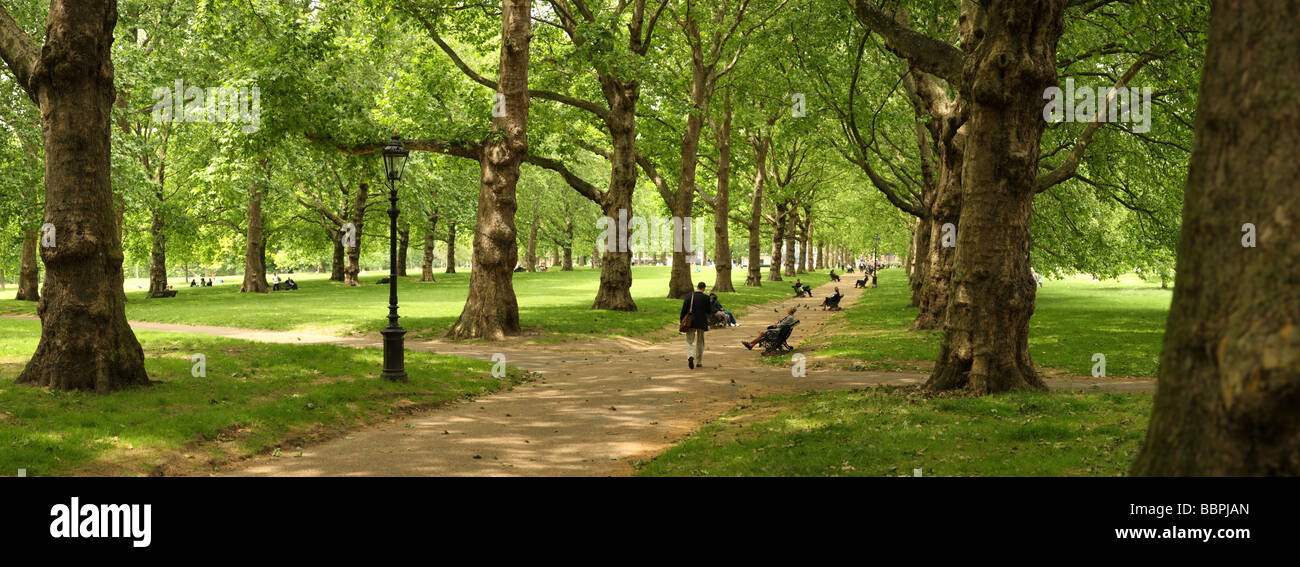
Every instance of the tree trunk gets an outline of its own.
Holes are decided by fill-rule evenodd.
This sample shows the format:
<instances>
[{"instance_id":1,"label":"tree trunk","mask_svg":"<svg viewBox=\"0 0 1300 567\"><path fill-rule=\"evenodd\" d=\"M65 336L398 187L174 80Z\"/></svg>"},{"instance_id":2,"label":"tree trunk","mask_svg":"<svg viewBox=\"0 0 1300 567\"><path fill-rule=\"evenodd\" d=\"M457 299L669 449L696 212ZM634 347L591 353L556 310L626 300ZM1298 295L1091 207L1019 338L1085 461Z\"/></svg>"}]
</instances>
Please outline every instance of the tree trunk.
<instances>
[{"instance_id":1,"label":"tree trunk","mask_svg":"<svg viewBox=\"0 0 1300 567\"><path fill-rule=\"evenodd\" d=\"M154 298L161 297L167 286L166 250L165 221L160 207L156 207L151 211L152 219L150 227L151 240L150 277L148 297Z\"/></svg>"},{"instance_id":2,"label":"tree trunk","mask_svg":"<svg viewBox=\"0 0 1300 567\"><path fill-rule=\"evenodd\" d=\"M574 234L574 226L572 220L566 220L565 228L566 244L561 247L562 263L562 271L573 271L574 267L573 260L573 250L572 246Z\"/></svg>"},{"instance_id":3,"label":"tree trunk","mask_svg":"<svg viewBox=\"0 0 1300 567\"><path fill-rule=\"evenodd\" d=\"M56 246L40 248L47 272L38 309L42 324L40 343L16 383L62 390L93 390L101 393L149 383L141 347L125 319L121 241L111 187L110 116L115 94L111 49L117 16L115 1L51 0L44 48L33 45L23 36L20 50L11 36L2 38L0 50L9 66L23 68L17 77L41 109L45 157L45 221L56 228Z\"/></svg>"},{"instance_id":4,"label":"tree trunk","mask_svg":"<svg viewBox=\"0 0 1300 567\"><path fill-rule=\"evenodd\" d=\"M1044 128L1042 92L1057 83L1055 52L1063 26L1064 2L1049 0L990 0L986 3L964 3L974 14L964 14L966 21L984 23L983 36L973 44L964 67L972 73L962 171L960 221L940 355L927 386L931 391L967 388L976 395L1020 389L1046 389L1046 385L1033 367L1028 348L1029 321L1034 309L1036 286L1031 280L1028 258L1032 203L1036 188L1041 135Z\"/></svg>"},{"instance_id":5,"label":"tree trunk","mask_svg":"<svg viewBox=\"0 0 1300 567\"><path fill-rule=\"evenodd\" d=\"M435 231L439 216L436 212L429 216L429 224L424 237L424 246L421 277L420 282L434 282L435 280L433 273L433 263L435 256L435 246L436 242Z\"/></svg>"},{"instance_id":6,"label":"tree trunk","mask_svg":"<svg viewBox=\"0 0 1300 567\"><path fill-rule=\"evenodd\" d=\"M767 155L770 144L770 137L758 136L751 136L750 143L754 148L756 173L751 199L750 219L748 226L748 267L745 286L761 286L762 277L761 268L761 232L763 192L767 176L766 167Z\"/></svg>"},{"instance_id":7,"label":"tree trunk","mask_svg":"<svg viewBox=\"0 0 1300 567\"><path fill-rule=\"evenodd\" d=\"M448 274L452 274L456 273L456 260L455 256L456 246L456 221L448 222L448 237L447 242L446 265L444 272ZM477 242L477 233L476 240Z\"/></svg>"},{"instance_id":8,"label":"tree trunk","mask_svg":"<svg viewBox=\"0 0 1300 567\"><path fill-rule=\"evenodd\" d=\"M769 271L768 281L782 281L781 273L782 269L782 250L785 240L785 234L784 236L787 215L786 210L786 205L782 202L775 203L776 212L775 219L773 223L773 230L771 260Z\"/></svg>"},{"instance_id":9,"label":"tree trunk","mask_svg":"<svg viewBox=\"0 0 1300 567\"><path fill-rule=\"evenodd\" d=\"M263 236L263 223L262 202L266 194L266 186L259 182L255 182L250 185L250 195L248 211L244 268L244 277L240 293L269 293L270 287L266 280L266 269L264 261ZM262 161L262 166L266 168L266 162Z\"/></svg>"},{"instance_id":10,"label":"tree trunk","mask_svg":"<svg viewBox=\"0 0 1300 567\"><path fill-rule=\"evenodd\" d=\"M367 183L362 182L358 184L358 191L354 196L354 200L351 208L351 217L349 221L355 227L355 240L352 247L347 247L344 270L344 285L351 286L360 286L359 278L360 268L359 263L363 229L365 222L366 205L369 198L369 187Z\"/></svg>"},{"instance_id":11,"label":"tree trunk","mask_svg":"<svg viewBox=\"0 0 1300 567\"><path fill-rule=\"evenodd\" d=\"M407 265L410 236L410 232L409 228L399 228L398 235L398 247L396 271L396 275L400 277L407 277Z\"/></svg>"},{"instance_id":12,"label":"tree trunk","mask_svg":"<svg viewBox=\"0 0 1300 567\"><path fill-rule=\"evenodd\" d=\"M637 136L635 114L639 91L638 83L634 81L621 81L603 73L600 78L602 89L611 109L605 120L612 141L610 189L602 195L601 212L606 218L618 223L628 223L633 216L632 197L638 178L635 141ZM608 246L601 253L601 277L596 297L591 308L618 311L636 311L637 307L630 293L632 282L631 266L632 256L630 246L625 249L615 244L612 252Z\"/></svg>"},{"instance_id":13,"label":"tree trunk","mask_svg":"<svg viewBox=\"0 0 1300 567\"><path fill-rule=\"evenodd\" d=\"M911 295L910 307L919 307L929 272L929 251L931 231L931 221L927 218L917 218L914 223L912 236L909 252L908 272Z\"/></svg>"},{"instance_id":14,"label":"tree trunk","mask_svg":"<svg viewBox=\"0 0 1300 567\"><path fill-rule=\"evenodd\" d=\"M500 129L500 136L480 150L481 181L468 296L464 309L447 336L456 339L479 338L497 340L520 333L518 305L513 286L513 269L517 265L518 253L514 219L517 207L516 188L521 162L528 150L527 121L529 107L528 80L529 45L531 36L531 0L503 0L502 35L499 72L499 89L504 101L504 116L493 119L494 126Z\"/></svg>"},{"instance_id":15,"label":"tree trunk","mask_svg":"<svg viewBox=\"0 0 1300 567\"><path fill-rule=\"evenodd\" d=\"M1295 330L1300 307L1300 249L1294 238L1300 225L1300 196L1293 184L1300 175L1300 96L1292 86L1300 79L1300 41L1293 18L1278 17L1277 3L1260 0L1217 3L1211 9L1207 51L1197 110L1173 296L1160 360L1158 388L1146 440L1131 470L1136 475L1219 476L1295 476L1300 473L1300 333ZM1253 247L1245 246L1244 223L1251 223L1257 231Z\"/></svg>"},{"instance_id":16,"label":"tree trunk","mask_svg":"<svg viewBox=\"0 0 1300 567\"><path fill-rule=\"evenodd\" d=\"M811 243L811 213L806 207L800 232L801 248L801 254L799 262L798 273L807 273L810 267Z\"/></svg>"},{"instance_id":17,"label":"tree trunk","mask_svg":"<svg viewBox=\"0 0 1300 567\"><path fill-rule=\"evenodd\" d=\"M784 229L784 253L783 257L784 273L785 276L795 276L796 248L796 233L799 223L797 211L797 207L793 204L787 204L788 215L787 220L783 223Z\"/></svg>"},{"instance_id":18,"label":"tree trunk","mask_svg":"<svg viewBox=\"0 0 1300 567\"><path fill-rule=\"evenodd\" d=\"M38 255L40 232L29 230L24 232L18 283L18 291L15 299L22 301L40 301L40 289Z\"/></svg>"},{"instance_id":19,"label":"tree trunk","mask_svg":"<svg viewBox=\"0 0 1300 567\"><path fill-rule=\"evenodd\" d=\"M729 238L730 181L731 157L732 109L729 89L723 92L723 119L720 125L711 121L715 142L718 149L717 186L713 202L714 210L715 256L715 282L711 291L716 293L736 292L732 281L732 257Z\"/></svg>"},{"instance_id":20,"label":"tree trunk","mask_svg":"<svg viewBox=\"0 0 1300 567\"><path fill-rule=\"evenodd\" d=\"M333 244L333 254L331 262L331 274L329 280L343 282L345 278L344 270L346 250L343 245L341 232L337 230L326 230Z\"/></svg>"}]
</instances>

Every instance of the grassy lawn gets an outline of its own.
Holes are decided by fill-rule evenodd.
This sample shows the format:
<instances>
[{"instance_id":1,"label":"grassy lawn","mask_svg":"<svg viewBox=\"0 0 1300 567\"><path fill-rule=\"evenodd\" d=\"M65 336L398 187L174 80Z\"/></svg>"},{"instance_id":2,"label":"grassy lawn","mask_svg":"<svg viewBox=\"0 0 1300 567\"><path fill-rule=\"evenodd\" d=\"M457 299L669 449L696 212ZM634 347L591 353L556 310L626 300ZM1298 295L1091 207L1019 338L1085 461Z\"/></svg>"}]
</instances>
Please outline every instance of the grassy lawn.
<instances>
[{"instance_id":1,"label":"grassy lawn","mask_svg":"<svg viewBox=\"0 0 1300 567\"><path fill-rule=\"evenodd\" d=\"M1144 394L1094 393L1017 393L985 398L924 397L912 389L883 387L870 390L802 394L763 399L717 420L642 467L641 476L912 476L916 467L926 476L1109 476L1125 474L1145 433L1152 397Z\"/></svg>"},{"instance_id":2,"label":"grassy lawn","mask_svg":"<svg viewBox=\"0 0 1300 567\"><path fill-rule=\"evenodd\" d=\"M169 323L227 326L276 330L318 330L340 334L377 331L386 325L388 286L375 284L382 275L362 277L363 287L348 287L327 280L327 275L302 274L293 276L302 286L299 291L267 294L240 294L238 278L226 277L226 284L207 288L180 287L177 298L146 300L144 291L128 290L127 316L132 320ZM554 271L514 274L514 285L525 330L548 340L573 335L610 336L639 336L676 322L681 301L666 299L670 267L633 267L632 293L640 311L631 313L590 310L599 282L599 270L579 268L571 272ZM419 283L418 277L403 279L399 286L402 325L416 338L427 338L443 334L461 313L467 292L469 273L436 274L437 282ZM737 285L738 293L720 295L721 302L732 311L792 295L788 283L752 288ZM14 301L8 293L0 303L0 314L35 314L35 304ZM713 285L714 270L706 266L691 279ZM825 272L800 275L813 286L829 280ZM733 271L733 280L743 284L744 272Z\"/></svg>"},{"instance_id":3,"label":"grassy lawn","mask_svg":"<svg viewBox=\"0 0 1300 567\"><path fill-rule=\"evenodd\" d=\"M40 327L37 321L0 319L0 476L12 476L22 467L31 475L98 474L128 475L201 470L249 455L268 452L292 459L301 443L340 435L346 431L461 398L512 387L521 378L516 370L503 380L491 377L491 362L417 352L407 352L408 384L392 383L378 378L383 352L321 345L279 345L150 332L137 333L145 347L147 370L156 385L107 395L55 392L13 384L36 344ZM192 378L190 356L198 352L206 355L206 378Z\"/></svg>"},{"instance_id":4,"label":"grassy lawn","mask_svg":"<svg viewBox=\"0 0 1300 567\"><path fill-rule=\"evenodd\" d=\"M1029 338L1031 355L1036 366L1079 375L1090 375L1095 352L1105 354L1107 376L1155 377L1171 292L1129 276L1118 281L1098 282L1085 279L1046 280L1038 292ZM938 355L941 331L912 332L907 330L915 316L917 309L907 307L910 297L905 273L900 268L881 272L878 289L869 290L853 306L838 314L820 335L812 337L809 344L818 346L815 356L852 360L851 366L865 370L906 370L929 369Z\"/></svg>"}]
</instances>

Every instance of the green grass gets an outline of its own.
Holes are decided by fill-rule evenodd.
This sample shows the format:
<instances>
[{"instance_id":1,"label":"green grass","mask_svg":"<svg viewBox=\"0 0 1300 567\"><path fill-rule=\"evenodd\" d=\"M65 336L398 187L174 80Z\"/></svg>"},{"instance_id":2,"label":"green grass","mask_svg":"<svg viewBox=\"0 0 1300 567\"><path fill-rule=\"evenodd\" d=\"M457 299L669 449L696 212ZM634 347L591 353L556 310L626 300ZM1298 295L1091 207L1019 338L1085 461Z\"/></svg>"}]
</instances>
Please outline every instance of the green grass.
<instances>
[{"instance_id":1,"label":"green grass","mask_svg":"<svg viewBox=\"0 0 1300 567\"><path fill-rule=\"evenodd\" d=\"M1152 397L1144 394L1023 392L983 398L924 397L912 389L883 387L869 390L801 394L763 399L715 421L642 467L641 476L911 476L917 467L927 476L1121 476L1133 459L1146 428Z\"/></svg>"},{"instance_id":2,"label":"green grass","mask_svg":"<svg viewBox=\"0 0 1300 567\"><path fill-rule=\"evenodd\" d=\"M239 279L228 276L225 285L208 288L180 287L176 299L146 299L144 291L128 291L127 315L130 320L277 330L320 330L337 333L376 332L386 325L388 286L375 284L381 275L363 277L361 287L349 287L326 280L324 275L304 274L294 276L303 285L299 291L264 294L239 294ZM579 268L571 272L554 271L514 274L514 283L523 328L545 340L574 336L639 336L676 322L681 301L666 299L670 271L669 267L634 267L632 293L639 309L635 314L590 310L599 282L599 270ZM454 274L436 274L436 282L422 283L416 278L404 278L399 285L401 323L416 339L442 335L458 318L466 298L469 272ZM768 284L757 288L743 287L744 272L732 271L739 292L719 295L722 304L735 312L750 305L791 296L789 283ZM35 304L14 301L11 295L0 301L0 314L35 314ZM692 280L714 283L714 269L707 267L692 273ZM800 275L814 287L829 280L825 272Z\"/></svg>"},{"instance_id":3,"label":"green grass","mask_svg":"<svg viewBox=\"0 0 1300 567\"><path fill-rule=\"evenodd\" d=\"M322 345L282 345L149 332L137 333L145 349L147 370L155 385L106 395L59 392L13 384L35 345L41 328L36 320L0 320L0 476L11 476L21 467L31 475L96 474L125 475L204 470L248 455L278 451L281 458L293 458L298 445L460 398L508 388L521 378L516 370L504 379L492 378L490 362L419 352L407 352L408 383L393 383L378 378L383 352ZM198 352L206 355L206 378L192 378L190 356Z\"/></svg>"},{"instance_id":4,"label":"green grass","mask_svg":"<svg viewBox=\"0 0 1300 567\"><path fill-rule=\"evenodd\" d=\"M1172 291L1127 276L1117 282L1099 282L1083 279L1047 280L1038 291L1035 312L1031 320L1029 343L1032 359L1038 367L1057 369L1075 375L1090 375L1095 352L1105 354L1107 376L1156 377L1158 359ZM812 339L819 346L816 355L851 360L857 369L884 370L913 370L929 368L938 355L941 331L907 331L917 311L907 306L910 296L905 273L896 269L881 272L878 289L869 290L852 306L837 315L821 335Z\"/></svg>"}]
</instances>

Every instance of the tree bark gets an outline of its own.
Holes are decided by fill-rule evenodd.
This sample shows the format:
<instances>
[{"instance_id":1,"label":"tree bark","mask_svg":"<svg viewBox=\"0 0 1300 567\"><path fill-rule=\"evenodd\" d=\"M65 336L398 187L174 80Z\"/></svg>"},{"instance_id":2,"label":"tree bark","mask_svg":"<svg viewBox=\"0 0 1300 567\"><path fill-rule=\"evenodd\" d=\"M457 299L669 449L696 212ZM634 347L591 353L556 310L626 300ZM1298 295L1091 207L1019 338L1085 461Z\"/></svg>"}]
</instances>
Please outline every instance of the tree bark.
<instances>
[{"instance_id":1,"label":"tree bark","mask_svg":"<svg viewBox=\"0 0 1300 567\"><path fill-rule=\"evenodd\" d=\"M796 233L799 223L797 206L792 203L787 203L787 217L783 224L784 228L784 253L783 257L784 273L785 276L795 276L796 248Z\"/></svg>"},{"instance_id":2,"label":"tree bark","mask_svg":"<svg viewBox=\"0 0 1300 567\"><path fill-rule=\"evenodd\" d=\"M1046 385L1033 367L1028 348L1029 321L1034 309L1036 286L1031 280L1028 258L1032 202L1036 189L1041 135L1044 128L1042 92L1057 83L1055 52L1063 27L1064 2L1050 0L990 0L985 3L964 3L964 20L977 28L964 66L972 80L966 100L969 110L961 182L961 208L941 352L926 388L933 390L968 389L977 395L1020 389L1046 389Z\"/></svg>"},{"instance_id":3,"label":"tree bark","mask_svg":"<svg viewBox=\"0 0 1300 567\"><path fill-rule=\"evenodd\" d=\"M447 250L446 257L446 266L444 272L447 274L456 274L456 260L455 256L456 246L456 222L451 220L448 224Z\"/></svg>"},{"instance_id":4,"label":"tree bark","mask_svg":"<svg viewBox=\"0 0 1300 567\"><path fill-rule=\"evenodd\" d=\"M262 204L266 194L267 187L261 181L250 183L247 217L248 224L246 234L244 278L240 289L241 293L270 293L270 287L266 280L266 269L264 261L263 225L264 219L262 209ZM265 167L267 162L263 161L261 166Z\"/></svg>"},{"instance_id":5,"label":"tree bark","mask_svg":"<svg viewBox=\"0 0 1300 567\"><path fill-rule=\"evenodd\" d=\"M331 262L331 274L329 280L343 282L345 278L344 271L346 251L341 240L342 235L340 231L327 229L327 233L332 241L333 249L333 254Z\"/></svg>"},{"instance_id":6,"label":"tree bark","mask_svg":"<svg viewBox=\"0 0 1300 567\"><path fill-rule=\"evenodd\" d=\"M362 182L358 184L358 190L354 197L354 202L350 208L351 216L349 221L355 228L355 240L352 246L346 248L343 284L349 286L360 286L359 278L360 268L359 264L361 244L363 239L363 230L365 222L365 214L369 197L369 187L367 183Z\"/></svg>"},{"instance_id":7,"label":"tree bark","mask_svg":"<svg viewBox=\"0 0 1300 567\"><path fill-rule=\"evenodd\" d=\"M398 249L396 271L397 276L402 277L407 277L407 265L410 236L410 232L409 228L399 228L398 235Z\"/></svg>"},{"instance_id":8,"label":"tree bark","mask_svg":"<svg viewBox=\"0 0 1300 567\"><path fill-rule=\"evenodd\" d=\"M116 1L51 0L44 47L38 47L19 29L5 9L0 7L0 54L41 112L45 155L45 221L56 228L56 246L40 248L47 272L38 309L42 324L40 342L16 383L62 390L90 390L108 392L149 383L142 350L125 317L121 241L111 187L110 116L115 94L111 49L117 17Z\"/></svg>"},{"instance_id":9,"label":"tree bark","mask_svg":"<svg viewBox=\"0 0 1300 567\"><path fill-rule=\"evenodd\" d=\"M771 139L763 136L751 136L750 141L754 148L756 173L751 198L750 216L748 226L748 266L745 286L761 286L762 279L761 266L761 231L763 192L766 181L766 168L767 154Z\"/></svg>"},{"instance_id":10,"label":"tree bark","mask_svg":"<svg viewBox=\"0 0 1300 567\"><path fill-rule=\"evenodd\" d=\"M1300 96L1292 86L1300 79L1300 35L1296 35L1294 18L1278 17L1278 3L1262 0L1215 3L1211 9L1206 60L1201 82L1189 175L1187 179L1174 290L1160 361L1158 387L1146 440L1131 470L1135 475L1178 476L1300 475L1300 333L1295 329L1300 312L1300 249L1295 240L1300 227L1300 195L1293 184L1300 175ZM1253 224L1257 233L1253 248L1245 245L1245 223ZM1299 7L1288 1L1291 15Z\"/></svg>"},{"instance_id":11,"label":"tree bark","mask_svg":"<svg viewBox=\"0 0 1300 567\"><path fill-rule=\"evenodd\" d=\"M785 240L785 234L784 236L787 214L785 202L775 202L776 213L773 222L773 231L771 260L769 271L768 281L782 281L782 250Z\"/></svg>"},{"instance_id":12,"label":"tree bark","mask_svg":"<svg viewBox=\"0 0 1300 567\"><path fill-rule=\"evenodd\" d=\"M717 186L712 202L714 215L715 251L714 253L715 279L712 291L716 293L736 292L732 280L732 257L729 238L729 232L731 153L731 140L733 116L730 91L724 89L722 101L722 111L723 115L721 123L711 120L710 122L718 152L718 162L716 174Z\"/></svg>"},{"instance_id":13,"label":"tree bark","mask_svg":"<svg viewBox=\"0 0 1300 567\"><path fill-rule=\"evenodd\" d=\"M447 336L456 339L479 338L497 340L520 333L518 305L513 286L513 269L517 265L518 253L514 219L517 207L516 188L521 163L528 150L527 119L529 106L528 79L529 44L531 37L531 0L503 0L499 87L504 103L504 116L493 119L494 126L500 129L500 136L480 149L481 182L468 297L464 309Z\"/></svg>"},{"instance_id":14,"label":"tree bark","mask_svg":"<svg viewBox=\"0 0 1300 567\"><path fill-rule=\"evenodd\" d=\"M159 206L151 211L151 221L150 230L151 240L150 277L148 297L154 298L161 297L167 288L166 247L165 220ZM158 197L162 198L161 191Z\"/></svg>"},{"instance_id":15,"label":"tree bark","mask_svg":"<svg viewBox=\"0 0 1300 567\"><path fill-rule=\"evenodd\" d=\"M24 232L18 283L18 290L15 299L22 301L39 301L40 297L39 288L39 272L38 255L40 232L29 230Z\"/></svg>"}]
</instances>

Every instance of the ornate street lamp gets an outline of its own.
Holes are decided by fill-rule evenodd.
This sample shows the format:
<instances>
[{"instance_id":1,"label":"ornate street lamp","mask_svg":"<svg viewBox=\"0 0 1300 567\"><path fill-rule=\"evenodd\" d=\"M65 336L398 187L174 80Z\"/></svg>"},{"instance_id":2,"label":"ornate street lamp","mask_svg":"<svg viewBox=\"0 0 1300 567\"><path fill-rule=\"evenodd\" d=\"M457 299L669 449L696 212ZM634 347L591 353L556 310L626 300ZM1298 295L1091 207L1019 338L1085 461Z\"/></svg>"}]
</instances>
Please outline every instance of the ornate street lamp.
<instances>
[{"instance_id":1,"label":"ornate street lamp","mask_svg":"<svg viewBox=\"0 0 1300 567\"><path fill-rule=\"evenodd\" d=\"M879 242L880 238L877 232L874 237L875 245L875 250L873 262L875 271L879 269L880 262L879 251Z\"/></svg>"},{"instance_id":2,"label":"ornate street lamp","mask_svg":"<svg viewBox=\"0 0 1300 567\"><path fill-rule=\"evenodd\" d=\"M398 198L396 184L401 178L410 151L403 149L399 136L394 134L389 143L382 151L385 168L390 187L390 207L388 211L390 219L390 270L389 283L390 287L389 324L382 332L383 337L384 355L382 377L394 381L407 381L407 376L404 366L404 336L406 331L399 325L396 264L397 260L397 221L399 213L397 206Z\"/></svg>"}]
</instances>

